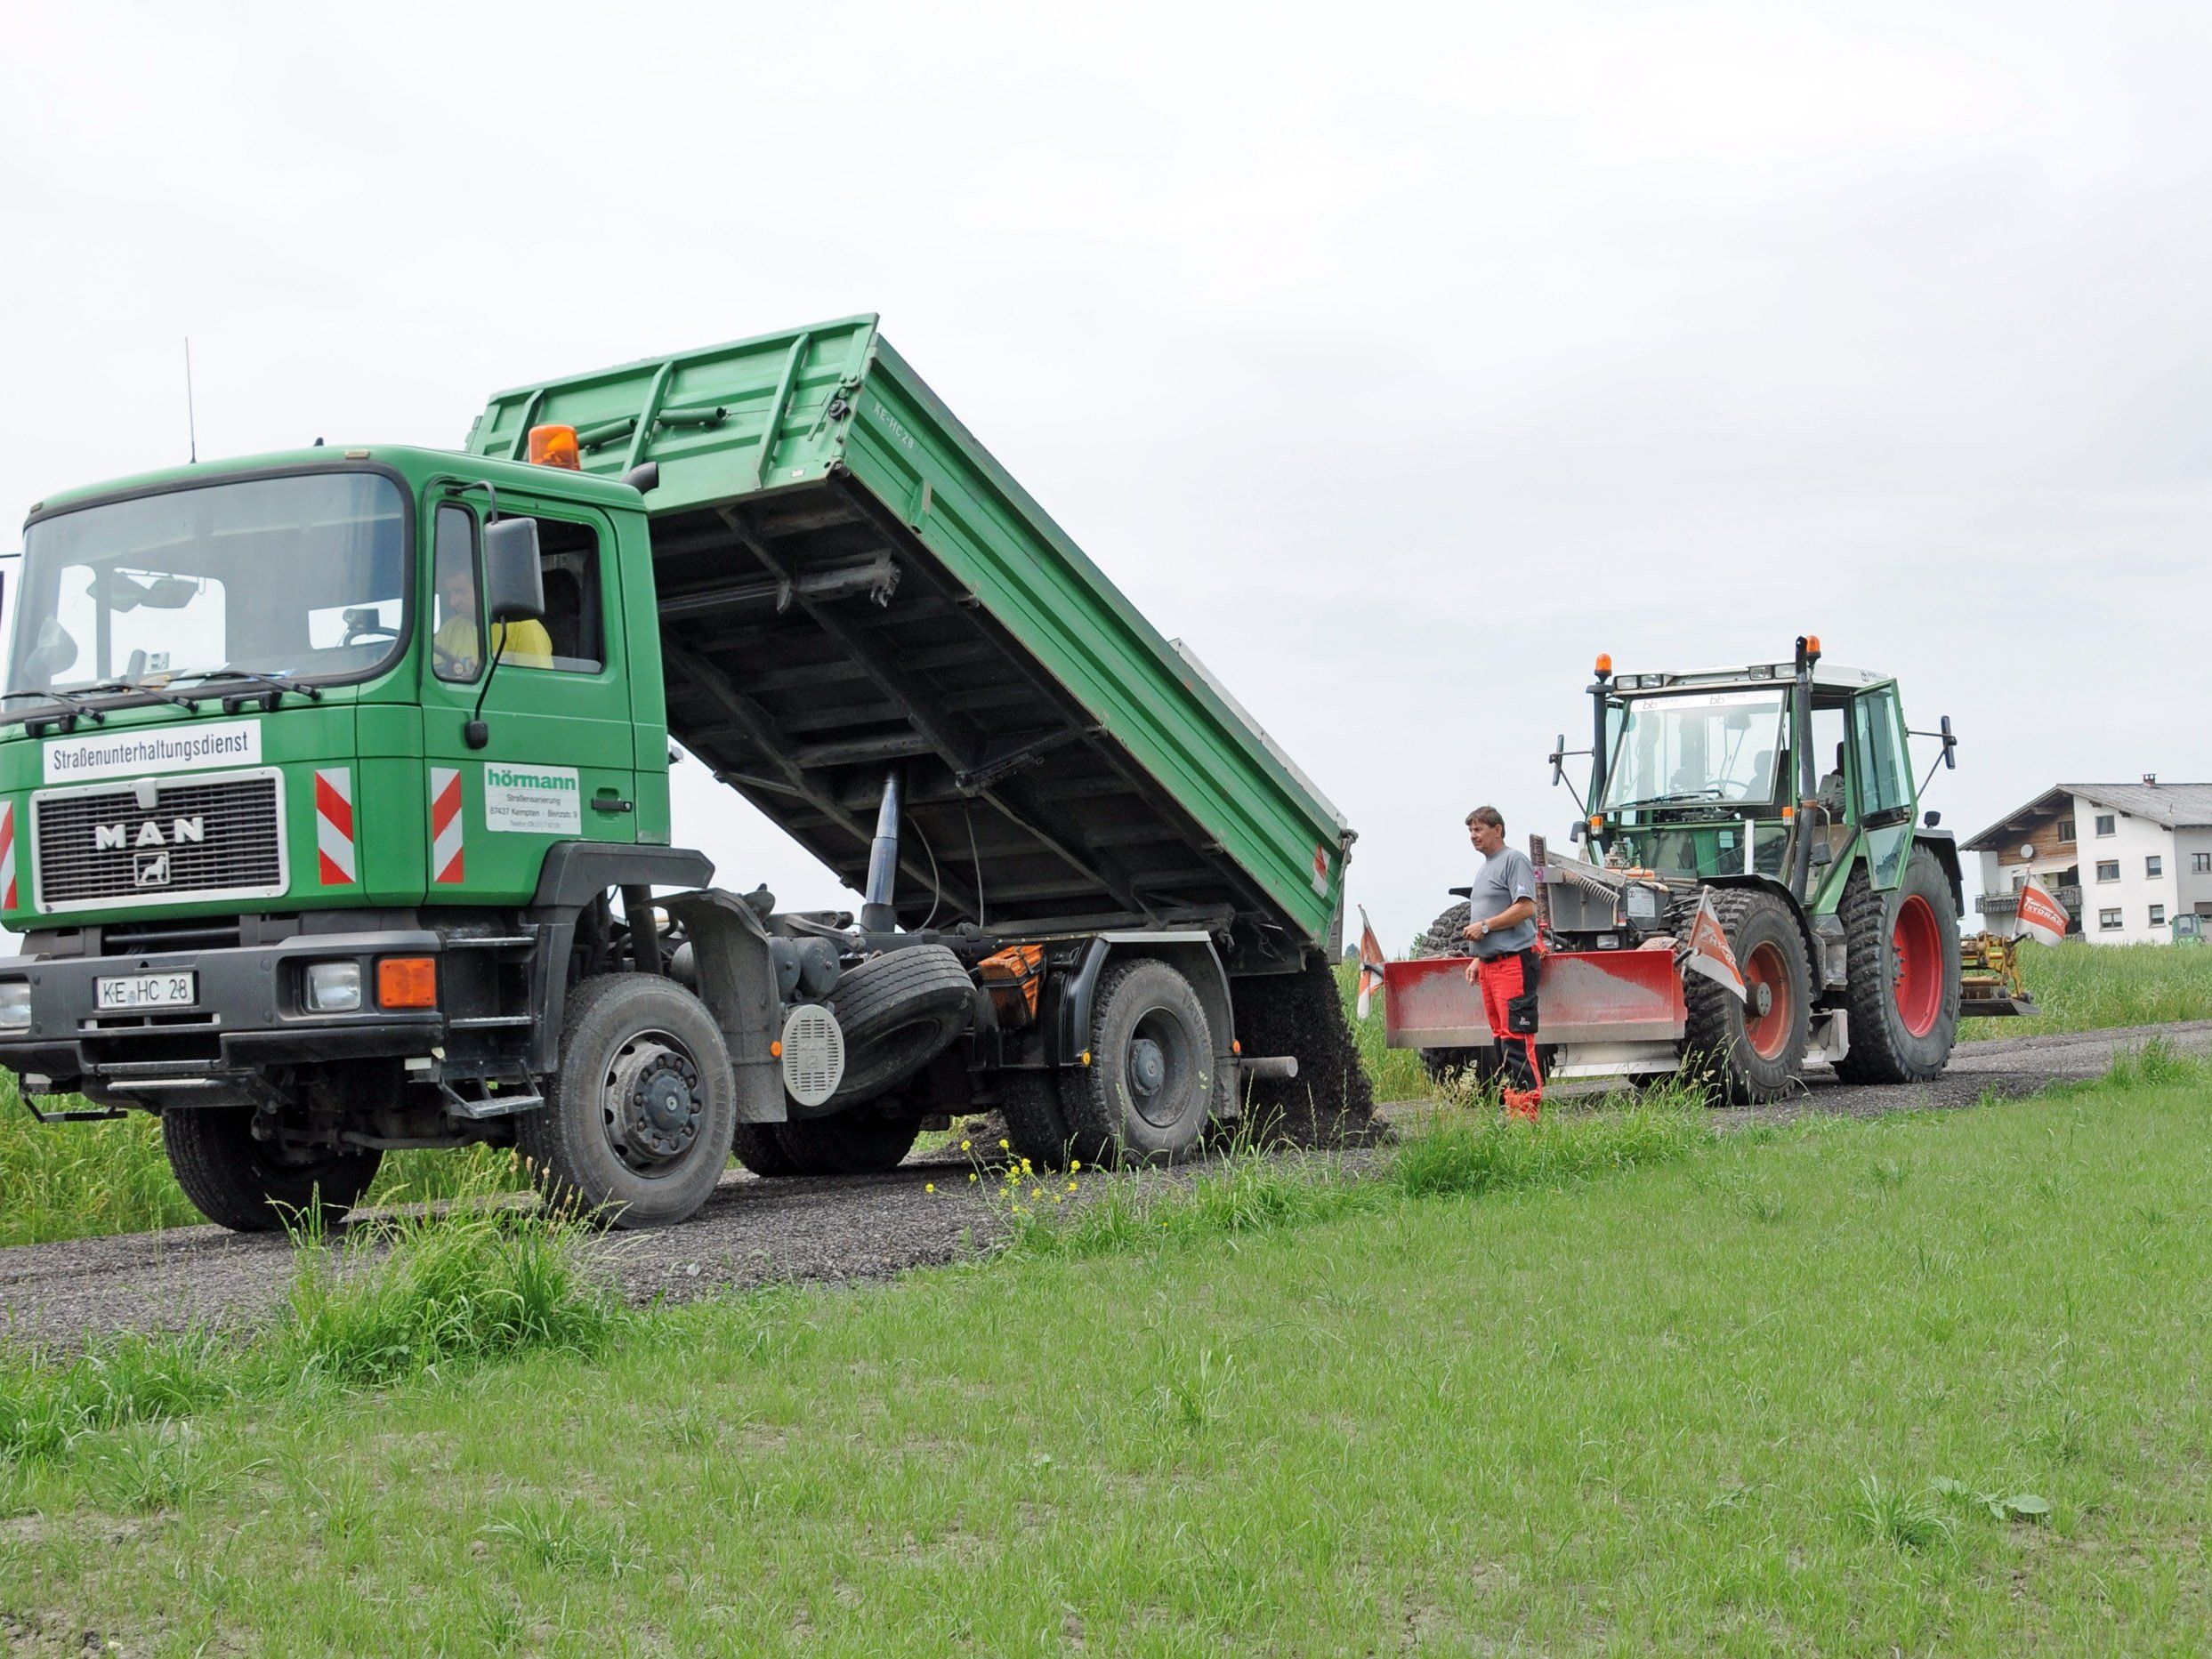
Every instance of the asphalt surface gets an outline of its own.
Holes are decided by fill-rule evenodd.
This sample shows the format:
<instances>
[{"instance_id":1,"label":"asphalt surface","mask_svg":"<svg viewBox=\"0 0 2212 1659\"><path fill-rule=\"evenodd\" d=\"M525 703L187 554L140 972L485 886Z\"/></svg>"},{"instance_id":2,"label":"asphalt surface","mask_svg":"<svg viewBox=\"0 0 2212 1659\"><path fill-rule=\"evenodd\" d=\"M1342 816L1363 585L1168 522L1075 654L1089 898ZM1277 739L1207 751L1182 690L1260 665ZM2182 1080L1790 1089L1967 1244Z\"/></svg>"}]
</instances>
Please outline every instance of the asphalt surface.
<instances>
[{"instance_id":1,"label":"asphalt surface","mask_svg":"<svg viewBox=\"0 0 2212 1659\"><path fill-rule=\"evenodd\" d=\"M633 1302L674 1301L769 1283L876 1280L971 1254L997 1230L993 1213L959 1153L943 1152L879 1176L762 1180L735 1171L696 1218L680 1227L651 1233L608 1235L593 1248ZM68 1346L108 1333L249 1325L267 1316L290 1282L292 1249L282 1236L242 1236L208 1226L0 1250L0 1316L14 1338ZM2212 1049L2212 1020L2100 1032L1992 1040L1962 1045L1944 1077L1924 1086L1849 1087L1816 1076L1796 1101L1717 1114L1724 1128L1824 1114L1860 1116L1971 1106L1990 1096L2022 1096L2055 1082L2102 1075L2119 1049L2158 1036L2187 1049ZM1384 1107L1385 1117L1417 1108Z\"/></svg>"}]
</instances>

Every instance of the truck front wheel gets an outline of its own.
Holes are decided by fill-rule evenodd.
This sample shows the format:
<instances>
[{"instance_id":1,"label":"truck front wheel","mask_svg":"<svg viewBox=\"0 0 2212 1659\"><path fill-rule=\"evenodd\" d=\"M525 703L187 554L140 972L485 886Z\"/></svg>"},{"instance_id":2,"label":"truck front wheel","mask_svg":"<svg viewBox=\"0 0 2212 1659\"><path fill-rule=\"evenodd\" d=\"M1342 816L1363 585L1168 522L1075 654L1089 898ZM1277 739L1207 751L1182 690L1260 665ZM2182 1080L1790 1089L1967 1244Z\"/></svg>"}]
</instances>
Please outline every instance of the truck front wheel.
<instances>
[{"instance_id":1,"label":"truck front wheel","mask_svg":"<svg viewBox=\"0 0 2212 1659\"><path fill-rule=\"evenodd\" d=\"M173 1108L162 1114L162 1135L172 1170L187 1196L208 1220L238 1232L262 1232L291 1226L335 1224L369 1187L382 1159L379 1151L328 1152L291 1158L277 1143L256 1140L250 1132L255 1111L250 1106Z\"/></svg>"},{"instance_id":2,"label":"truck front wheel","mask_svg":"<svg viewBox=\"0 0 2212 1659\"><path fill-rule=\"evenodd\" d=\"M546 1198L627 1229L670 1225L686 1220L706 1202L730 1161L736 1125L736 1088L725 1042L709 1013L697 997L670 980L639 973L616 973L585 979L569 993L560 1060L544 1106L517 1119L517 1142Z\"/></svg>"},{"instance_id":3,"label":"truck front wheel","mask_svg":"<svg viewBox=\"0 0 2212 1659\"><path fill-rule=\"evenodd\" d=\"M1074 1147L1108 1153L1123 1162L1174 1162L1189 1154L1200 1141L1215 1093L1214 1036L1204 1008L1187 978L1165 962L1136 958L1110 966L1098 983L1085 1065L1063 1075L1062 1107Z\"/></svg>"}]
</instances>

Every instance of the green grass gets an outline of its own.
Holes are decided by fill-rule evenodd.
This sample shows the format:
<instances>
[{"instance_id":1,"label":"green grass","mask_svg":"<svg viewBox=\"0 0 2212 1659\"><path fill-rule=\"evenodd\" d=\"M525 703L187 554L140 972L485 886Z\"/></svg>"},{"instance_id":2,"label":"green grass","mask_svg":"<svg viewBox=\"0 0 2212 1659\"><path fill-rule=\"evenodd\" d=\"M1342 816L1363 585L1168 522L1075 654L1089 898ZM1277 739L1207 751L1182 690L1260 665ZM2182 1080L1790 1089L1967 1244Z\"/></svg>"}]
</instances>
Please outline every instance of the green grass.
<instances>
[{"instance_id":1,"label":"green grass","mask_svg":"<svg viewBox=\"0 0 2212 1659\"><path fill-rule=\"evenodd\" d=\"M203 1220L178 1187L169 1168L157 1122L143 1113L101 1122L43 1125L25 1109L12 1074L0 1070L0 1246L201 1224ZM484 1148L469 1152L412 1151L388 1155L366 1201L377 1204L433 1201L480 1188L488 1171L508 1167L505 1154Z\"/></svg>"},{"instance_id":2,"label":"green grass","mask_svg":"<svg viewBox=\"0 0 2212 1659\"><path fill-rule=\"evenodd\" d=\"M2212 1019L2212 947L2163 945L2097 946L2071 941L2055 948L2023 943L2019 954L2023 978L2044 1011L2033 1017L1964 1022L1960 1035L1970 1040Z\"/></svg>"},{"instance_id":3,"label":"green grass","mask_svg":"<svg viewBox=\"0 0 2212 1659\"><path fill-rule=\"evenodd\" d=\"M1659 1104L1525 1127L1443 1122L1366 1181L1341 1160L1287 1160L1183 1190L1146 1187L1149 1221L1086 1238L1086 1210L1064 1213L1065 1247L1024 1235L1001 1257L858 1292L782 1290L640 1317L589 1346L422 1366L375 1390L323 1380L265 1395L207 1381L231 1361L189 1349L130 1361L162 1410L91 1412L67 1442L0 1464L0 1614L23 1646L117 1639L127 1653L994 1653L1416 1652L1954 1653L2194 1651L2212 1616L2207 1556L2212 1360L2212 1076L2153 1047L2103 1083L1977 1111L1713 1136Z\"/></svg>"}]
</instances>

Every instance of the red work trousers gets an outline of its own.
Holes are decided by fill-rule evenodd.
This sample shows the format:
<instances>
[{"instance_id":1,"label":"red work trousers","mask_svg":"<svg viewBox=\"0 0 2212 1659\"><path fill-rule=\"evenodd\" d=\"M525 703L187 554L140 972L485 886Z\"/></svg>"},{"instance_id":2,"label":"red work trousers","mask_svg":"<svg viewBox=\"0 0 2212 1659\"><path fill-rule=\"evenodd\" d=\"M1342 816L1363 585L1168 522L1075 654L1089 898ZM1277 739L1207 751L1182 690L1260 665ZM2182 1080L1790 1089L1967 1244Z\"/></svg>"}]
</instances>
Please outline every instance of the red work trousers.
<instances>
[{"instance_id":1,"label":"red work trousers","mask_svg":"<svg viewBox=\"0 0 2212 1659\"><path fill-rule=\"evenodd\" d=\"M1536 985L1530 969L1537 953L1530 951L1481 960L1478 970L1485 1013L1503 1060L1506 1105L1518 1115L1535 1116L1542 1097L1542 1081L1536 1043Z\"/></svg>"}]
</instances>

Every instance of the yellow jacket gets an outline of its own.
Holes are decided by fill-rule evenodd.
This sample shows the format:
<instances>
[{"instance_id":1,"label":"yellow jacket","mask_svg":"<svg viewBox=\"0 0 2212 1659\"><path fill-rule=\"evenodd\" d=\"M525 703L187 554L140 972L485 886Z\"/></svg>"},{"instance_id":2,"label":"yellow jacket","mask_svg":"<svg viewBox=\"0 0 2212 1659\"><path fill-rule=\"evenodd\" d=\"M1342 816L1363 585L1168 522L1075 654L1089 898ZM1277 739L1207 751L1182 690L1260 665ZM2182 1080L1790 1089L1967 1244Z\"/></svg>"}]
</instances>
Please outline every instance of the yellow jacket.
<instances>
[{"instance_id":1,"label":"yellow jacket","mask_svg":"<svg viewBox=\"0 0 2212 1659\"><path fill-rule=\"evenodd\" d=\"M543 624L534 620L521 620L509 624L494 624L491 630L492 645L500 660L513 666L549 669L554 666L551 639ZM436 655L443 664L464 678L473 678L477 668L478 636L475 617L461 614L448 618L436 632L433 643Z\"/></svg>"}]
</instances>

